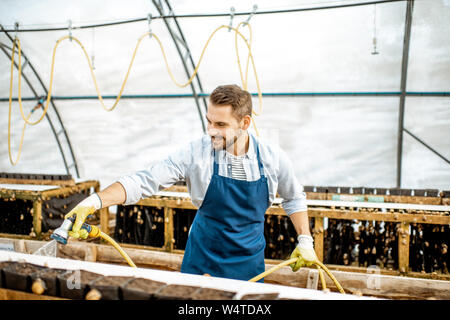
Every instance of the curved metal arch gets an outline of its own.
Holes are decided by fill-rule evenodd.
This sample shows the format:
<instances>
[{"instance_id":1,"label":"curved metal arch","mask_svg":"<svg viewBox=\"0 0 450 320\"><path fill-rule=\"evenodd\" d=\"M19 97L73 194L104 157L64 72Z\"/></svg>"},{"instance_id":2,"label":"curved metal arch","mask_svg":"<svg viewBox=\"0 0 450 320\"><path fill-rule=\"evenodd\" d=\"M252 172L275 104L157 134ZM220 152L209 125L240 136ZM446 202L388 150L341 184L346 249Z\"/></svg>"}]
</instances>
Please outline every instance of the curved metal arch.
<instances>
[{"instance_id":1,"label":"curved metal arch","mask_svg":"<svg viewBox=\"0 0 450 320\"><path fill-rule=\"evenodd\" d=\"M163 18L163 20L171 36L182 63L188 79L190 78L196 67L186 40L179 24L175 17L165 18L166 12L173 15L173 11L168 0L152 0L152 1L159 13ZM205 116L207 109L207 103L205 97L198 95L203 93L203 89L198 72L195 77L195 81L192 81L190 85L195 102L202 126L203 133L206 133ZM200 107L202 101L204 110ZM174 26L170 25L173 21ZM189 70L191 66L192 70ZM189 63L186 61L189 60Z\"/></svg>"},{"instance_id":2,"label":"curved metal arch","mask_svg":"<svg viewBox=\"0 0 450 320\"><path fill-rule=\"evenodd\" d=\"M60 116L53 99L50 99L50 106L52 107L47 110L52 112L56 115L57 123L53 122L47 111L45 116L50 126L57 143L67 174L71 174L71 169L73 168L77 177L80 179L78 167L73 151L72 146L63 123ZM22 50L21 54L25 61L22 66L22 76L33 93L38 103L41 99L45 100L48 94L48 91L42 80L28 58ZM39 96L38 92L31 82L29 78L25 75L23 71L26 66L30 67L34 75L37 79L42 88L45 93L44 97ZM11 61L11 56L6 49L12 52L12 48L0 42L0 48ZM5 30L1 24L0 27L13 44L13 38ZM72 164L68 165L67 158L72 159ZM60 129L57 133L55 125L59 125ZM18 71L18 65L15 61L14 66ZM68 151L65 152L63 146L65 144ZM64 139L61 139L61 134Z\"/></svg>"}]
</instances>

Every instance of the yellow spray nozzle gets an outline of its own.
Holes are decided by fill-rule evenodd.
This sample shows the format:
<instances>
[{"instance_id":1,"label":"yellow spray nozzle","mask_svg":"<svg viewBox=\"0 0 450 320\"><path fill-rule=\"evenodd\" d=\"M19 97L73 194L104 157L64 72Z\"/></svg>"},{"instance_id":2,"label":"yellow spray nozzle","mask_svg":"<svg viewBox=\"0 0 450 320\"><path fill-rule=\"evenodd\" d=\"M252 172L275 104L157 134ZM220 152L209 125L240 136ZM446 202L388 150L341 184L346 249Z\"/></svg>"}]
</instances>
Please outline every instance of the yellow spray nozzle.
<instances>
[{"instance_id":1,"label":"yellow spray nozzle","mask_svg":"<svg viewBox=\"0 0 450 320\"><path fill-rule=\"evenodd\" d=\"M100 237L101 233L100 229L96 226L90 225L91 229L89 233L89 237L94 238Z\"/></svg>"}]
</instances>

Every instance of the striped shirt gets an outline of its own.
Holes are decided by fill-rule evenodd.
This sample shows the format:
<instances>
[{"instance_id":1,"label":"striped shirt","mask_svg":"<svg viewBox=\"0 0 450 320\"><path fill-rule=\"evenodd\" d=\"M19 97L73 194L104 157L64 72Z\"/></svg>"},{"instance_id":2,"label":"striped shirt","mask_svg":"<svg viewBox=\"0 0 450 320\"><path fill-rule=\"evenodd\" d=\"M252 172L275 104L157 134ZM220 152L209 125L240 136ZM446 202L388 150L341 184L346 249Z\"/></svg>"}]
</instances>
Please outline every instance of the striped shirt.
<instances>
[{"instance_id":1,"label":"striped shirt","mask_svg":"<svg viewBox=\"0 0 450 320\"><path fill-rule=\"evenodd\" d=\"M243 161L245 157L245 155L237 156L227 152L227 156L229 159L231 163L231 178L233 179L246 181L247 179L244 167Z\"/></svg>"}]
</instances>

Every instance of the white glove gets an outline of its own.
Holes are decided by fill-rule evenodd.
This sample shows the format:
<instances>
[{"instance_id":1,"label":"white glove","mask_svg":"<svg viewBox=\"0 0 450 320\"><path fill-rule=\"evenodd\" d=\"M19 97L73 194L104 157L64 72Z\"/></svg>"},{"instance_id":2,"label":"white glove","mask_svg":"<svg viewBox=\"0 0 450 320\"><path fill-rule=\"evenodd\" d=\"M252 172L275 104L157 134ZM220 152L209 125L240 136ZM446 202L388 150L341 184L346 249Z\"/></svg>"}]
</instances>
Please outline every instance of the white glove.
<instances>
[{"instance_id":1,"label":"white glove","mask_svg":"<svg viewBox=\"0 0 450 320\"><path fill-rule=\"evenodd\" d=\"M290 258L297 258L297 261L291 264L290 265L294 272L298 271L302 267L308 267L314 264L318 259L314 250L313 243L313 238L308 235L299 235L297 239L298 239L298 243L295 249L291 254Z\"/></svg>"},{"instance_id":2,"label":"white glove","mask_svg":"<svg viewBox=\"0 0 450 320\"><path fill-rule=\"evenodd\" d=\"M298 243L297 246L299 248L310 249L314 249L313 244L313 240L312 236L306 235L299 235L297 238Z\"/></svg>"}]
</instances>

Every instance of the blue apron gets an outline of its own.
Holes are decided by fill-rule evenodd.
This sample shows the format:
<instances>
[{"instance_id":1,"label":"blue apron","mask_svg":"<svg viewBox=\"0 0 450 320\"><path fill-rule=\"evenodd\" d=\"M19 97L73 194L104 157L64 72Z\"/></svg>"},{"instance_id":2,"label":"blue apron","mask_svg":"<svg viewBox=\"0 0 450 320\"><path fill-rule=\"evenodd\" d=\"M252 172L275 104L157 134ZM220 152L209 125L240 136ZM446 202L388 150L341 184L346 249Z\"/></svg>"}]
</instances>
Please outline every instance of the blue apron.
<instances>
[{"instance_id":1,"label":"blue apron","mask_svg":"<svg viewBox=\"0 0 450 320\"><path fill-rule=\"evenodd\" d=\"M181 272L195 274L208 274L212 276L242 280L248 280L265 271L264 256L265 243L264 232L264 216L269 204L269 196L267 178L265 177L257 143L254 139L257 150L257 159L261 177L256 181L244 181L218 175L218 167L214 150L214 171L204 199L196 215L189 235L181 268Z\"/></svg>"}]
</instances>

